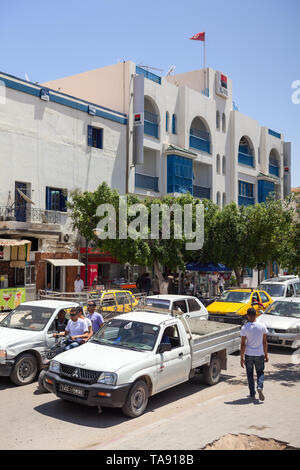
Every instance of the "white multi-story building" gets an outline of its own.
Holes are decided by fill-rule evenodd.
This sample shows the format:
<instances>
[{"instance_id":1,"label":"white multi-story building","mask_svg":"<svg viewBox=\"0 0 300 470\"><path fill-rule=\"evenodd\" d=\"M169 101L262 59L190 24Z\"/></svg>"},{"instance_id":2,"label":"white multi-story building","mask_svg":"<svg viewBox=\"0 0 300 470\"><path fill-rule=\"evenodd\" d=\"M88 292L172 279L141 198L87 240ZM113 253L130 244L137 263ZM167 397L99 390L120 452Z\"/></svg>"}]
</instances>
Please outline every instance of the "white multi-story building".
<instances>
[{"instance_id":1,"label":"white multi-story building","mask_svg":"<svg viewBox=\"0 0 300 470\"><path fill-rule=\"evenodd\" d=\"M1 287L21 286L35 284L35 274L38 281L36 287L43 289L49 280L53 289L74 291L74 279L79 266L78 259L79 246L75 246L76 241L67 214L66 202L73 190L94 191L103 180L121 192L125 193L125 183L126 163L125 159L127 118L125 114L83 100L6 74L0 73L1 94L0 107L0 150L1 172L0 201L0 238L15 239L26 239L31 241L31 250L30 261L19 263L19 267L13 267L10 256L10 247L4 247L0 261L0 274L5 281Z\"/></svg>"},{"instance_id":2,"label":"white multi-story building","mask_svg":"<svg viewBox=\"0 0 300 470\"><path fill-rule=\"evenodd\" d=\"M160 77L129 61L44 83L40 85L0 73L0 155L2 167L0 197L0 229L3 237L26 238L32 241L31 263L35 266L41 289L49 278L54 288L73 290L70 281L77 267L66 269L46 260L56 257L75 258L74 242L68 221L65 203L73 189L94 190L103 180L121 193L135 193L141 196L156 196L180 193L188 191L197 197L211 199L221 207L232 201L242 204L252 204L263 201L271 191L282 197L290 192L290 176L291 144L285 142L282 134L261 126L253 119L239 112L233 104L232 82L227 75L209 68L186 73ZM27 274L30 281L30 266L26 266L26 270L10 269L9 274L10 283L22 283ZM143 81L142 99L137 96L136 76ZM142 127L142 138L136 138L138 113ZM98 257L91 255L95 263L101 263L102 254L98 253ZM0 275L4 268L4 262L0 262ZM4 254L4 261L8 262L8 255ZM108 265L112 260L106 259Z\"/></svg>"},{"instance_id":3,"label":"white multi-story building","mask_svg":"<svg viewBox=\"0 0 300 470\"><path fill-rule=\"evenodd\" d=\"M285 143L282 133L273 131L266 126L261 127L256 120L239 112L233 102L232 82L226 74L208 68L164 77L160 77L129 61L49 82L44 85L110 107L128 115L127 170L126 184L128 191L151 196L189 191L197 197L208 198L221 206L232 201L241 204L251 204L264 201L270 192L275 192L280 199L290 192L290 173L291 151L290 143ZM135 94L134 83L134 75L144 75L144 103L140 104L139 112L144 113L143 164L135 164L134 127L134 115L133 110Z\"/></svg>"}]
</instances>

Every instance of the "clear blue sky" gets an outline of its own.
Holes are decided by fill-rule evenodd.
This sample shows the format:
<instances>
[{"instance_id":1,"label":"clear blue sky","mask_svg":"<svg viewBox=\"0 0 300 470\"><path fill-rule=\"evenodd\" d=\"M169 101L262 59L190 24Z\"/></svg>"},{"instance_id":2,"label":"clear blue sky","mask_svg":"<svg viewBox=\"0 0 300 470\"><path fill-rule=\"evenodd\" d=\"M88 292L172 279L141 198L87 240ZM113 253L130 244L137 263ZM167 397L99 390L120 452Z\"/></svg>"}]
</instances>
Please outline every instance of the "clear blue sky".
<instances>
[{"instance_id":1,"label":"clear blue sky","mask_svg":"<svg viewBox=\"0 0 300 470\"><path fill-rule=\"evenodd\" d=\"M38 0L16 0L0 4L0 70L22 78L27 74L30 80L41 82L93 69L123 60L130 60L162 69L166 73L169 66L175 64L177 73L201 68L203 64L203 43L187 40L195 33L205 31L207 40L207 65L228 74L233 81L234 99L240 111L276 131L284 133L285 141L292 141L292 186L300 186L300 106L292 103L292 82L300 79L300 0L253 0L246 2L239 0L126 0L50 0L42 2Z\"/></svg>"}]
</instances>

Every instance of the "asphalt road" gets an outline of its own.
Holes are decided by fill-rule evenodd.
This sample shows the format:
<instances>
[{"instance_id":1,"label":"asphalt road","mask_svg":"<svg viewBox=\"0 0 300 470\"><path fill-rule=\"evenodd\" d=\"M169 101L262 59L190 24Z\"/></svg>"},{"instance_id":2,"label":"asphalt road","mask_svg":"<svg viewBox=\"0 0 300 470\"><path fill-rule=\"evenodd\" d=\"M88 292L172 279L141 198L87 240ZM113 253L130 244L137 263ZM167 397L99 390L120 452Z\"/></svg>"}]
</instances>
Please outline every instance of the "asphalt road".
<instances>
[{"instance_id":1,"label":"asphalt road","mask_svg":"<svg viewBox=\"0 0 300 470\"><path fill-rule=\"evenodd\" d=\"M22 387L17 387L11 384L9 379L0 377L0 411L1 417L0 450L35 449L198 449L227 433L243 432L282 440L300 448L300 413L299 408L300 384L300 361L288 350L272 347L270 351L270 360L266 367L265 402L253 403L246 399L248 393L245 370L241 369L238 356L234 355L229 356L228 367L218 384L212 387L204 385L198 380L180 385L150 398L147 410L144 415L136 419L126 418L119 409L103 409L103 414L98 414L97 409L66 402L51 394L40 394L37 389L37 383Z\"/></svg>"}]
</instances>

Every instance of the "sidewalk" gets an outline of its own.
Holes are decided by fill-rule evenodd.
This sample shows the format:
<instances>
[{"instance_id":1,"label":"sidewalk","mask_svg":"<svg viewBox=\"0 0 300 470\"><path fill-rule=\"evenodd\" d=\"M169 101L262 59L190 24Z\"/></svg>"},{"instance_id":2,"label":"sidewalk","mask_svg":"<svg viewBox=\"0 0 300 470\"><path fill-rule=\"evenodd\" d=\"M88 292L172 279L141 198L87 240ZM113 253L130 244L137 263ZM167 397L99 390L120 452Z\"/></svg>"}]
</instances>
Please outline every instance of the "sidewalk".
<instances>
[{"instance_id":1,"label":"sidewalk","mask_svg":"<svg viewBox=\"0 0 300 470\"><path fill-rule=\"evenodd\" d=\"M271 360L266 369L266 375L265 392L266 398L264 402L252 402L247 398L248 392L246 374L239 366L239 357L230 355L230 377L216 386L224 388L224 394L189 407L178 407L178 413L130 433L127 437L121 438L111 443L95 447L99 449L140 450L176 449L181 450L194 450L199 449L227 434L237 434L242 433L286 442L293 447L300 448L300 409L299 405L300 387L300 366L292 363L290 355L284 356L285 362L276 363L276 356L273 355ZM233 371L238 373L234 376ZM159 409L155 412L159 413Z\"/></svg>"}]
</instances>

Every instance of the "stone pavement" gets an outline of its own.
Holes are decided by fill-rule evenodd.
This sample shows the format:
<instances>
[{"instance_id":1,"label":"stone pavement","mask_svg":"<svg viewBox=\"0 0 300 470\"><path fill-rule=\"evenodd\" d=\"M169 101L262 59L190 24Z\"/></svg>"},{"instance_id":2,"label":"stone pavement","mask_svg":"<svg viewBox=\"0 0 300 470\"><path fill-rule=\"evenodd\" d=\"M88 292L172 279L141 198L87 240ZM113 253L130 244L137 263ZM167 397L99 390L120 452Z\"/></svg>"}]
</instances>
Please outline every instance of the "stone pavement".
<instances>
[{"instance_id":1,"label":"stone pavement","mask_svg":"<svg viewBox=\"0 0 300 470\"><path fill-rule=\"evenodd\" d=\"M222 387L223 394L198 403L194 403L191 407L178 406L178 413L150 424L112 442L96 447L98 449L156 450L163 449L194 450L199 449L228 433L235 434L253 434L265 438L277 439L297 448L300 448L300 409L299 405L300 389L300 365L293 363L290 351L279 358L276 354L271 354L270 362L266 365L266 373L265 392L266 398L264 402L257 401L251 402L247 397L248 391L245 371L239 367L239 356L229 356L229 365L230 375L224 376L224 380L215 387Z\"/></svg>"}]
</instances>

